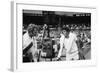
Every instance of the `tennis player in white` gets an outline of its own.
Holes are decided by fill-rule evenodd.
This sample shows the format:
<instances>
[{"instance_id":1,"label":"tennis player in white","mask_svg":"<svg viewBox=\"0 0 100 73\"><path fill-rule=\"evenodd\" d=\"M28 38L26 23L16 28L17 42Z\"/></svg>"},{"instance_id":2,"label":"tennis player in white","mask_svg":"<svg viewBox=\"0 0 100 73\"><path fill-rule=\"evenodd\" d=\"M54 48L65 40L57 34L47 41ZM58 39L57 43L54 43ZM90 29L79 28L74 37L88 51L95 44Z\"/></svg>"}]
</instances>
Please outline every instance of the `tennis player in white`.
<instances>
[{"instance_id":1,"label":"tennis player in white","mask_svg":"<svg viewBox=\"0 0 100 73\"><path fill-rule=\"evenodd\" d=\"M60 49L58 53L57 60L60 60L61 58L62 50L65 49L66 49L66 60L78 60L79 58L78 52L78 48L76 42L77 38L75 34L71 32L70 33L70 29L66 27L67 28L63 28L60 40Z\"/></svg>"},{"instance_id":2,"label":"tennis player in white","mask_svg":"<svg viewBox=\"0 0 100 73\"><path fill-rule=\"evenodd\" d=\"M30 60L34 60L36 63L37 59L35 55L38 51L37 48L37 40L36 39L37 35L36 37L37 33L37 28L35 24L29 24L28 29L27 27L27 31L23 36L23 54L27 53L27 52L32 54L32 59Z\"/></svg>"}]
</instances>

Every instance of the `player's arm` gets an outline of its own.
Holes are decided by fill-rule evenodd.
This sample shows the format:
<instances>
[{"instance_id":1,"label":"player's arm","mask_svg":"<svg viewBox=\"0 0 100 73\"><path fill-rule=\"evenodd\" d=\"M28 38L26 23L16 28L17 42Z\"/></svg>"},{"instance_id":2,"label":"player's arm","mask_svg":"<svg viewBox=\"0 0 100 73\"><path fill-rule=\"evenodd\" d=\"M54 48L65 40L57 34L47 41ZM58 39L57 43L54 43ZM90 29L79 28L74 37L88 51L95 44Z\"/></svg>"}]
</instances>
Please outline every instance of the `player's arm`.
<instances>
[{"instance_id":1,"label":"player's arm","mask_svg":"<svg viewBox=\"0 0 100 73\"><path fill-rule=\"evenodd\" d=\"M64 41L64 37L63 35L60 39L60 47L57 58L60 58L62 53L63 45Z\"/></svg>"}]
</instances>

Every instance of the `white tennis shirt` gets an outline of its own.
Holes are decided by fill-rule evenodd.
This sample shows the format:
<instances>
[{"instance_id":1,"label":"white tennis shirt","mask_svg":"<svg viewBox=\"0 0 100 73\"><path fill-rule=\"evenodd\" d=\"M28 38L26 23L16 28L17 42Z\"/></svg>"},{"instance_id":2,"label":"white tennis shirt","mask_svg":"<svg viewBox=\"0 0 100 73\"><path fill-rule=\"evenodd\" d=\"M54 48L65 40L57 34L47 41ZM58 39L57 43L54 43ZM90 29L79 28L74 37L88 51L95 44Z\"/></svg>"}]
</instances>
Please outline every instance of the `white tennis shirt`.
<instances>
[{"instance_id":1,"label":"white tennis shirt","mask_svg":"<svg viewBox=\"0 0 100 73\"><path fill-rule=\"evenodd\" d=\"M58 55L58 57L60 57L62 52L62 49L65 48L66 50L66 58L70 58L68 57L73 58L74 58L75 55L79 56L78 55L78 48L76 42L77 39L76 34L72 33L69 33L69 38L64 38L66 37L62 34L61 33L60 44L60 49Z\"/></svg>"}]
</instances>

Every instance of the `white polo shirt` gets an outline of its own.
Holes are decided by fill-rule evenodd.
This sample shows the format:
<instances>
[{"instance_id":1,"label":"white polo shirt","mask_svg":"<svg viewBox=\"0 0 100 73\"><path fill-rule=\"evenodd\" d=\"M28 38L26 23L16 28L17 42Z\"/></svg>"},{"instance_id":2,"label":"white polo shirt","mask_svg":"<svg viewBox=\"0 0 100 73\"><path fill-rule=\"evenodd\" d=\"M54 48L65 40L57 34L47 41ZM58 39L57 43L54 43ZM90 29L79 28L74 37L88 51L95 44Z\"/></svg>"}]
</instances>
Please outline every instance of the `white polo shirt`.
<instances>
[{"instance_id":1,"label":"white polo shirt","mask_svg":"<svg viewBox=\"0 0 100 73\"><path fill-rule=\"evenodd\" d=\"M36 37L31 37L33 38L29 37L29 35L27 31L23 36L23 47L22 45L23 49L24 50L30 43L34 43L33 44L31 48L30 47L28 51L30 54L31 52L33 56L33 58L37 50L37 42Z\"/></svg>"},{"instance_id":2,"label":"white polo shirt","mask_svg":"<svg viewBox=\"0 0 100 73\"><path fill-rule=\"evenodd\" d=\"M78 48L76 42L77 39L76 34L70 32L69 34L69 38L64 38L66 37L62 34L61 33L60 44L60 49L58 55L58 57L60 57L62 52L62 49L65 48L66 50L66 59L69 60L74 59L78 59L79 58L78 55Z\"/></svg>"},{"instance_id":3,"label":"white polo shirt","mask_svg":"<svg viewBox=\"0 0 100 73\"><path fill-rule=\"evenodd\" d=\"M64 38L63 45L64 43L64 47L67 51L67 53L72 53L79 50L78 49L76 42L77 38L75 34L74 33L70 33L69 36L69 38Z\"/></svg>"}]
</instances>

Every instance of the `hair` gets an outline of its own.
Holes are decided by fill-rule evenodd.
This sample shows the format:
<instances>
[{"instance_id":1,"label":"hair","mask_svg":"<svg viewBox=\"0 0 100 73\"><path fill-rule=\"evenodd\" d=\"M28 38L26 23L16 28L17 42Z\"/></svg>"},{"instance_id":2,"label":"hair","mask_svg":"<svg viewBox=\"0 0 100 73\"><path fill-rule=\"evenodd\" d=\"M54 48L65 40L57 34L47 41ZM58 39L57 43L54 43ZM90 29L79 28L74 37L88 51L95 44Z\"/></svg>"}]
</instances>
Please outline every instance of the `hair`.
<instances>
[{"instance_id":1,"label":"hair","mask_svg":"<svg viewBox=\"0 0 100 73\"><path fill-rule=\"evenodd\" d=\"M62 30L67 30L65 31L70 32L70 28L66 27L62 28Z\"/></svg>"},{"instance_id":2,"label":"hair","mask_svg":"<svg viewBox=\"0 0 100 73\"><path fill-rule=\"evenodd\" d=\"M27 28L29 36L32 37L36 35L38 30L37 26L36 25L31 23L32 24L29 24L28 28Z\"/></svg>"}]
</instances>

